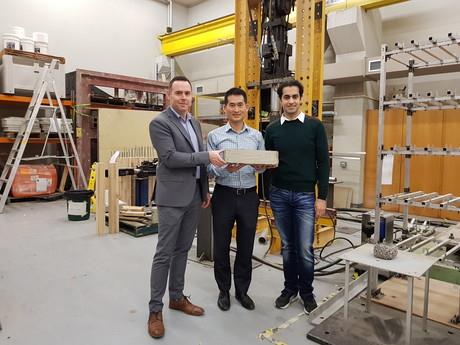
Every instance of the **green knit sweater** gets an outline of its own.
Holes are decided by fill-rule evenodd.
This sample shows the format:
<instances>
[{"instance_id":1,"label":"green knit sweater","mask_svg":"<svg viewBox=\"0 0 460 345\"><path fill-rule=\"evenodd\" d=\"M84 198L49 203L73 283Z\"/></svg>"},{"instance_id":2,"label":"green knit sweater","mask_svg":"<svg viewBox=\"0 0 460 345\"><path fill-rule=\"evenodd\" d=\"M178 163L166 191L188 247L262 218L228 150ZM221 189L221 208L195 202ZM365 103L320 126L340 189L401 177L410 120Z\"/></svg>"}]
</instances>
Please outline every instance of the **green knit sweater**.
<instances>
[{"instance_id":1,"label":"green knit sweater","mask_svg":"<svg viewBox=\"0 0 460 345\"><path fill-rule=\"evenodd\" d=\"M316 184L318 184L318 198L325 200L327 196L329 177L329 161L327 137L322 122L315 118L306 115L304 123L297 119L293 121L286 121L281 125L280 120L275 121L267 127L265 137L265 146L267 150L274 150L279 152L279 164L277 168L271 170L271 184L279 188L297 192L314 192Z\"/></svg>"}]
</instances>

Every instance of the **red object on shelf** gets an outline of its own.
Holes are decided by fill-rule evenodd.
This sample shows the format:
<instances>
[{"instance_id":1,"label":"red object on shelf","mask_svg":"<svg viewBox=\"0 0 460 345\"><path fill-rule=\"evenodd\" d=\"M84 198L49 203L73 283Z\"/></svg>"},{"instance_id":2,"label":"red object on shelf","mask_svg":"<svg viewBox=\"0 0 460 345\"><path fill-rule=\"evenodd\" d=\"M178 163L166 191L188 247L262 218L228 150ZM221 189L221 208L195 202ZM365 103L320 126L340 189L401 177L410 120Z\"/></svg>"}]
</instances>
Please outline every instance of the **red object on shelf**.
<instances>
[{"instance_id":1,"label":"red object on shelf","mask_svg":"<svg viewBox=\"0 0 460 345\"><path fill-rule=\"evenodd\" d=\"M54 165L20 165L17 172L11 188L11 193L13 197L24 198L51 194L55 192L57 187L57 173Z\"/></svg>"}]
</instances>

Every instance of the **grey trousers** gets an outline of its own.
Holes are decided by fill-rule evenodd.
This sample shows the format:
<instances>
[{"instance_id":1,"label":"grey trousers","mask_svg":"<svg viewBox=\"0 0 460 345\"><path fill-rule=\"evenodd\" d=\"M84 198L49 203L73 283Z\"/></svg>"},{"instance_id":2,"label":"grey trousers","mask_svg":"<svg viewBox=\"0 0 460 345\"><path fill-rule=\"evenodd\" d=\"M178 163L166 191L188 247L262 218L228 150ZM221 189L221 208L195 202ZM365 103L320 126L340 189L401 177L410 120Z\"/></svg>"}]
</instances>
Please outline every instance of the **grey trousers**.
<instances>
[{"instance_id":1,"label":"grey trousers","mask_svg":"<svg viewBox=\"0 0 460 345\"><path fill-rule=\"evenodd\" d=\"M150 284L151 288L151 298L149 304L149 312L158 312L162 310L163 306L162 298L164 297L169 274L169 299L176 299L181 298L183 294L187 256L192 244L199 221L201 210L201 199L199 185L197 184L195 195L190 204L185 207L172 207L158 206L158 212L159 220L158 241L155 254L153 259Z\"/></svg>"}]
</instances>

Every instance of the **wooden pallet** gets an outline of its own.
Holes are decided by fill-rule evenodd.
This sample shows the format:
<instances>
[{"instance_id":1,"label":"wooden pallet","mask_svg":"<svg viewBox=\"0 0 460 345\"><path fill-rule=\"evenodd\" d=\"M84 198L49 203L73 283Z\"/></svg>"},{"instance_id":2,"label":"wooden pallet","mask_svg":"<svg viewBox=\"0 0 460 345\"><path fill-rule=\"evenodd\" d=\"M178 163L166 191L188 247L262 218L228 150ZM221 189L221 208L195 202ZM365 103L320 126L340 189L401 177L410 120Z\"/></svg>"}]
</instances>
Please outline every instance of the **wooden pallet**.
<instances>
[{"instance_id":1,"label":"wooden pallet","mask_svg":"<svg viewBox=\"0 0 460 345\"><path fill-rule=\"evenodd\" d=\"M120 218L119 224L120 222L120 231L128 234L134 237L140 237L158 233L158 224L152 224L146 225L141 223L133 222L122 220Z\"/></svg>"},{"instance_id":2,"label":"wooden pallet","mask_svg":"<svg viewBox=\"0 0 460 345\"><path fill-rule=\"evenodd\" d=\"M454 324L450 322L454 315L458 315L459 311L460 286L453 284L431 279L430 284L429 303L428 318L433 321L446 325L460 329L460 324ZM402 311L406 311L407 291L407 280L400 278L393 277L380 285L381 290L384 296L378 299L373 298L373 302L387 306ZM423 302L425 281L424 278L414 279L413 314L422 317L423 315Z\"/></svg>"}]
</instances>

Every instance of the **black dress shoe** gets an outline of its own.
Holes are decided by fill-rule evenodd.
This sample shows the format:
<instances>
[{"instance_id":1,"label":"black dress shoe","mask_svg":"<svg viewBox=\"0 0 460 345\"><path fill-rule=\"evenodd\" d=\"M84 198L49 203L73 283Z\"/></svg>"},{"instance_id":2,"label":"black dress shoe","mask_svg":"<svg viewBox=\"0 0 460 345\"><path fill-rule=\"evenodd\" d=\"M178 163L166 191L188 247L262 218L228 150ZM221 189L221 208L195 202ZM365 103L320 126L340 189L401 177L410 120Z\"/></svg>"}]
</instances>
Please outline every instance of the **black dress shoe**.
<instances>
[{"instance_id":1,"label":"black dress shoe","mask_svg":"<svg viewBox=\"0 0 460 345\"><path fill-rule=\"evenodd\" d=\"M239 294L235 295L236 299L240 302L243 307L249 310L253 310L255 307L254 301L246 294L242 295L237 295Z\"/></svg>"},{"instance_id":2,"label":"black dress shoe","mask_svg":"<svg viewBox=\"0 0 460 345\"><path fill-rule=\"evenodd\" d=\"M217 304L219 308L223 311L226 311L230 309L230 297L229 292L225 292L221 291L219 294Z\"/></svg>"}]
</instances>

